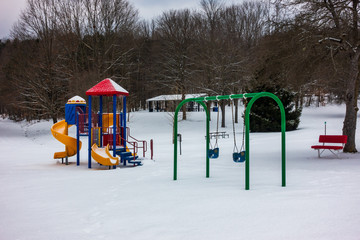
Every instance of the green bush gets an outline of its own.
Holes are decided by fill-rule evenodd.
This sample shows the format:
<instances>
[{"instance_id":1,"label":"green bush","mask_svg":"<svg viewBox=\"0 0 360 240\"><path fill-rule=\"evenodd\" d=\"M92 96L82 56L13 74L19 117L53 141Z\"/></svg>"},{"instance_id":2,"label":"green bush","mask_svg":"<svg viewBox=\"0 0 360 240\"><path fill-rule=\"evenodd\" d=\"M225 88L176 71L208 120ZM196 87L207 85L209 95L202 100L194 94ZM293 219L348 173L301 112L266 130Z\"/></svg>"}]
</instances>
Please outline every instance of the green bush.
<instances>
[{"instance_id":1,"label":"green bush","mask_svg":"<svg viewBox=\"0 0 360 240\"><path fill-rule=\"evenodd\" d=\"M251 109L250 114L250 131L255 132L272 132L281 131L281 113L279 108L276 102L270 98L264 97L255 101ZM296 130L300 122L300 118L302 110L301 108L295 109L295 94L291 92L284 89L277 85L272 86L268 86L264 85L257 86L252 89L251 92L269 92L274 94L280 99L283 104L285 109L286 121L286 131Z\"/></svg>"}]
</instances>

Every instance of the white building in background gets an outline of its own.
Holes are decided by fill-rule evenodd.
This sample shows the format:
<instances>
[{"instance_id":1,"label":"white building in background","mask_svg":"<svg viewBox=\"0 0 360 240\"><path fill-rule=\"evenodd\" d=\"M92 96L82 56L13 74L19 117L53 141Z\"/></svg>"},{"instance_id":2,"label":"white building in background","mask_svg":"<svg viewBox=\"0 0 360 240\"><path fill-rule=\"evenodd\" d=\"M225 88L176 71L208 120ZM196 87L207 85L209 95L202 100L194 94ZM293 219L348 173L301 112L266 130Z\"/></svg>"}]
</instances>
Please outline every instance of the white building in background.
<instances>
[{"instance_id":1,"label":"white building in background","mask_svg":"<svg viewBox=\"0 0 360 240\"><path fill-rule=\"evenodd\" d=\"M149 109L149 112L157 111L158 112L163 111L170 112L174 112L176 107L181 101L182 97L181 94L175 94L173 95L162 95L151 98L146 100L147 104L147 108ZM202 111L202 108L200 104L195 102L187 102L186 107L187 111ZM187 94L185 95L185 99L201 97L207 96L207 94L201 93L199 94Z\"/></svg>"}]
</instances>

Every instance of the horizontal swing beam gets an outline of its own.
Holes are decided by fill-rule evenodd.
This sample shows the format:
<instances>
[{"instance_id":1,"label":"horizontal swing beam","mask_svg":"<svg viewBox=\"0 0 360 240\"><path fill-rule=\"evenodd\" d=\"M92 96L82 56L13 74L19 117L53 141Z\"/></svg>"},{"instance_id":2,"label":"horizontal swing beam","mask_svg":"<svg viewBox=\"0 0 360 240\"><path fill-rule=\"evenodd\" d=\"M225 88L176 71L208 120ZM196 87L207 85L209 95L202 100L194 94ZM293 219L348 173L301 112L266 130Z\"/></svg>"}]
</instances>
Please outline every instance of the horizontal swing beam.
<instances>
[{"instance_id":1,"label":"horizontal swing beam","mask_svg":"<svg viewBox=\"0 0 360 240\"><path fill-rule=\"evenodd\" d=\"M191 98L183 100L184 101L182 102L187 101L184 103L193 101L196 102L206 101L204 102L210 101L227 100L237 99L246 98L251 98L259 94L260 93L247 93L243 94L235 94L227 95L213 96L201 97L195 98Z\"/></svg>"}]
</instances>

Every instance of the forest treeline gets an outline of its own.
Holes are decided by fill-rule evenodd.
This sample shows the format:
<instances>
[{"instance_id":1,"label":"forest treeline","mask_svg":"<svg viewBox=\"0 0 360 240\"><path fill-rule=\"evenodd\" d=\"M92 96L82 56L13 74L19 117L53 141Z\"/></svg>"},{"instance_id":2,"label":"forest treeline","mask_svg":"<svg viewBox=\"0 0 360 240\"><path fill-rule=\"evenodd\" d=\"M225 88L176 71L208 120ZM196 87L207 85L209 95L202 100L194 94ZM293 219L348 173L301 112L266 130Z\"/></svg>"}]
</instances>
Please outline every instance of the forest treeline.
<instances>
[{"instance_id":1,"label":"forest treeline","mask_svg":"<svg viewBox=\"0 0 360 240\"><path fill-rule=\"evenodd\" d=\"M296 94L295 108L303 107L305 97L314 95L321 99L325 94L346 103L347 109L343 131L354 144L347 150L355 151L355 130L350 129L356 125L357 101L359 85L358 75L359 61L359 19L358 0L333 1L293 0L246 1L230 5L218 0L199 0L200 10L183 9L166 11L150 21L141 20L137 10L127 0L27 0L27 6L12 29L11 39L0 41L0 114L4 114L13 119L51 119L55 121L64 114L64 105L67 99L75 95L85 96L85 91L102 79L110 77L130 92L129 109L136 110L144 107L148 98L162 94L205 93L215 95L249 92L262 86L278 86Z\"/></svg>"}]
</instances>

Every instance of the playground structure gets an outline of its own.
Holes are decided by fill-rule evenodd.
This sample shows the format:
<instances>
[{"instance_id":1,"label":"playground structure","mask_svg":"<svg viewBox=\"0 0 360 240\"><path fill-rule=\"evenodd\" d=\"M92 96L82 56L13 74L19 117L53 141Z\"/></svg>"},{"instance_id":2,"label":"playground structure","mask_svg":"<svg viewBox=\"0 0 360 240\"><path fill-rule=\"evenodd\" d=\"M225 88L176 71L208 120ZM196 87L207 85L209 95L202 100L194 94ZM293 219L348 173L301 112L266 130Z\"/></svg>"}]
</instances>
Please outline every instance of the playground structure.
<instances>
[{"instance_id":1,"label":"playground structure","mask_svg":"<svg viewBox=\"0 0 360 240\"><path fill-rule=\"evenodd\" d=\"M147 151L147 141L142 140L138 140L130 135L130 130L126 125L126 98L129 94L126 90L110 79L105 79L85 92L88 97L88 106L87 108L85 100L78 96L69 99L65 107L65 120L59 122L53 125L51 129L53 136L59 141L65 145L65 152L58 152L54 154L54 159L66 159L66 164L68 164L68 158L77 154L77 165L80 165L80 151L82 144L80 140L81 136L88 136L88 168L92 167L91 162L92 158L101 165L115 168L121 163L125 166L127 163L135 165L142 165L142 163L138 158L138 152L141 148L144 156ZM113 113L103 113L103 96L112 96L112 101ZM96 114L92 110L92 96L98 96L100 100L99 106L99 110ZM76 138L68 136L68 128L73 125L76 125ZM122 112L117 113L117 99L119 96L122 101ZM150 143L151 159L153 155L152 150L153 141L151 139Z\"/></svg>"},{"instance_id":2,"label":"playground structure","mask_svg":"<svg viewBox=\"0 0 360 240\"><path fill-rule=\"evenodd\" d=\"M68 157L74 156L80 151L82 144L78 138L74 138L68 135L68 128L74 125L78 126L76 123L76 117L78 112L86 112L86 102L82 97L76 96L70 99L69 99L65 106L65 120L60 121L54 124L51 128L52 135L59 141L65 145L65 151L61 152L54 152L54 159L62 159L62 163L65 158L66 160L66 166L68 163Z\"/></svg>"},{"instance_id":3,"label":"playground structure","mask_svg":"<svg viewBox=\"0 0 360 240\"><path fill-rule=\"evenodd\" d=\"M174 165L173 180L177 180L177 143L176 139L178 134L178 113L183 105L189 102L196 102L202 105L205 110L206 116L206 178L210 178L210 164L209 157L210 159L209 144L210 139L209 134L209 128L210 114L205 102L210 101L228 100L245 98L246 99L251 98L246 107L245 114L245 159L245 189L248 190L250 189L250 146L249 142L250 120L249 116L250 112L252 106L256 100L262 97L267 97L271 98L276 101L279 107L281 114L281 148L282 152L281 156L282 174L282 186L285 187L286 185L286 153L285 146L286 148L285 140L286 122L284 106L280 100L277 96L271 93L267 92L261 92L259 93L254 93L238 94L215 96L202 97L186 99L181 102L177 107L175 111L174 118Z\"/></svg>"}]
</instances>

